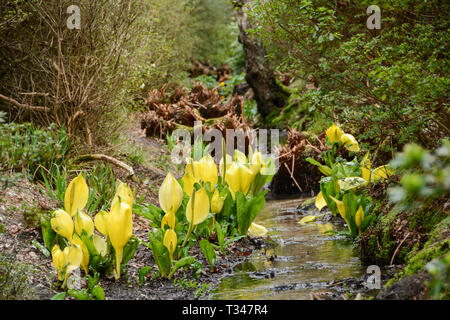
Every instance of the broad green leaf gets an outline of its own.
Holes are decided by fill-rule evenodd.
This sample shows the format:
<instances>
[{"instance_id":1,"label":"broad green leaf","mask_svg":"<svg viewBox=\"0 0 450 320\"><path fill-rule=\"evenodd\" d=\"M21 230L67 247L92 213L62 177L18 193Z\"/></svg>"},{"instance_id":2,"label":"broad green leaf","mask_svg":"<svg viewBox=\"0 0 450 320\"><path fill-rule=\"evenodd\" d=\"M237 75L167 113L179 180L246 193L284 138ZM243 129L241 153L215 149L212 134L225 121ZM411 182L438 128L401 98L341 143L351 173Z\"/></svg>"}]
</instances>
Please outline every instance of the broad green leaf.
<instances>
[{"instance_id":1,"label":"broad green leaf","mask_svg":"<svg viewBox=\"0 0 450 320\"><path fill-rule=\"evenodd\" d=\"M318 167L321 172L325 175L328 176L332 173L332 169L329 167L320 163L312 158L309 157L305 159L305 160L314 165Z\"/></svg>"},{"instance_id":2,"label":"broad green leaf","mask_svg":"<svg viewBox=\"0 0 450 320\"><path fill-rule=\"evenodd\" d=\"M85 290L81 290L71 289L67 291L68 294L74 298L78 300L90 300L90 298L89 293Z\"/></svg>"},{"instance_id":3,"label":"broad green leaf","mask_svg":"<svg viewBox=\"0 0 450 320\"><path fill-rule=\"evenodd\" d=\"M145 281L145 277L149 274L152 269L152 267L150 266L146 266L139 269L138 280L139 278L139 284L142 285L143 285Z\"/></svg>"},{"instance_id":4,"label":"broad green leaf","mask_svg":"<svg viewBox=\"0 0 450 320\"><path fill-rule=\"evenodd\" d=\"M124 266L134 257L134 254L139 244L139 240L137 238L133 237L127 242L123 250L123 256L121 264Z\"/></svg>"},{"instance_id":5,"label":"broad green leaf","mask_svg":"<svg viewBox=\"0 0 450 320\"><path fill-rule=\"evenodd\" d=\"M161 276L165 276L169 274L170 272L171 267L169 251L167 249L163 244L162 241L158 240L153 233L149 233L150 246L151 248L153 253L154 259L158 266Z\"/></svg>"},{"instance_id":6,"label":"broad green leaf","mask_svg":"<svg viewBox=\"0 0 450 320\"><path fill-rule=\"evenodd\" d=\"M105 298L105 294L103 288L99 285L95 285L92 290L91 293L94 300L104 300Z\"/></svg>"},{"instance_id":7,"label":"broad green leaf","mask_svg":"<svg viewBox=\"0 0 450 320\"><path fill-rule=\"evenodd\" d=\"M219 246L222 247L223 247L224 243L224 239L225 237L224 232L220 223L216 221L215 228L218 240Z\"/></svg>"},{"instance_id":8,"label":"broad green leaf","mask_svg":"<svg viewBox=\"0 0 450 320\"><path fill-rule=\"evenodd\" d=\"M179 269L186 266L193 264L197 260L193 257L190 256L186 257L174 262L174 265L170 275L172 275Z\"/></svg>"},{"instance_id":9,"label":"broad green leaf","mask_svg":"<svg viewBox=\"0 0 450 320\"><path fill-rule=\"evenodd\" d=\"M212 271L216 258L216 254L213 247L209 241L205 239L202 239L200 242L200 247L202 250L209 263L209 264Z\"/></svg>"},{"instance_id":10,"label":"broad green leaf","mask_svg":"<svg viewBox=\"0 0 450 320\"><path fill-rule=\"evenodd\" d=\"M33 245L43 254L47 257L50 257L51 253L50 255L49 249L48 251L47 248L39 243L35 238L32 242Z\"/></svg>"},{"instance_id":11,"label":"broad green leaf","mask_svg":"<svg viewBox=\"0 0 450 320\"><path fill-rule=\"evenodd\" d=\"M61 292L59 293L54 295L51 299L52 300L64 300L66 296L66 292Z\"/></svg>"},{"instance_id":12,"label":"broad green leaf","mask_svg":"<svg viewBox=\"0 0 450 320\"><path fill-rule=\"evenodd\" d=\"M45 247L46 247L48 251L52 249L55 242L56 233L52 228L50 221L46 219L42 214L40 218L41 229Z\"/></svg>"},{"instance_id":13,"label":"broad green leaf","mask_svg":"<svg viewBox=\"0 0 450 320\"><path fill-rule=\"evenodd\" d=\"M249 227L257 215L261 210L265 203L265 194L269 191L265 190L265 191L261 193L257 196L247 201L245 197L242 193L238 192L236 194L237 214L238 230L241 235L246 235Z\"/></svg>"}]
</instances>

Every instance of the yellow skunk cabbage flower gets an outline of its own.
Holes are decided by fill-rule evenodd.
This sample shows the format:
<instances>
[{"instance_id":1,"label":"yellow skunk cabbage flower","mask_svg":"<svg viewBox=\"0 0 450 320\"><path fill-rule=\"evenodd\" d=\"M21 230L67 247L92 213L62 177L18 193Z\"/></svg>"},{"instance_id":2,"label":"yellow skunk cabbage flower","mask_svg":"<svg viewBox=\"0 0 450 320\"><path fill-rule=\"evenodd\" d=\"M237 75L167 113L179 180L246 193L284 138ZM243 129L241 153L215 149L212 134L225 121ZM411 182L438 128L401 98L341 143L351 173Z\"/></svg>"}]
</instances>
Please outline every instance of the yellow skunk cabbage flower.
<instances>
[{"instance_id":1,"label":"yellow skunk cabbage flower","mask_svg":"<svg viewBox=\"0 0 450 320\"><path fill-rule=\"evenodd\" d=\"M175 227L176 221L176 217L175 213L168 213L164 215L161 222L161 227L163 230L166 224L170 227L168 228L170 228L174 229Z\"/></svg>"},{"instance_id":2,"label":"yellow skunk cabbage flower","mask_svg":"<svg viewBox=\"0 0 450 320\"><path fill-rule=\"evenodd\" d=\"M72 219L70 215L66 212L64 210L58 209L57 211L56 209L54 216L50 221L53 230L60 235L64 237L71 242L74 229L74 224Z\"/></svg>"},{"instance_id":3,"label":"yellow skunk cabbage flower","mask_svg":"<svg viewBox=\"0 0 450 320\"><path fill-rule=\"evenodd\" d=\"M355 221L359 231L360 234L361 232L361 228L360 228L362 223L364 219L364 212L362 206L360 206L357 211L355 217Z\"/></svg>"},{"instance_id":4,"label":"yellow skunk cabbage flower","mask_svg":"<svg viewBox=\"0 0 450 320\"><path fill-rule=\"evenodd\" d=\"M218 189L217 188L214 192L214 193L211 200L211 212L212 214L216 214L221 212L224 205L225 197L221 197Z\"/></svg>"},{"instance_id":5,"label":"yellow skunk cabbage flower","mask_svg":"<svg viewBox=\"0 0 450 320\"><path fill-rule=\"evenodd\" d=\"M338 184L341 190L345 191L360 187L367 184L367 181L364 179L360 177L345 177L347 178L340 179L338 180Z\"/></svg>"},{"instance_id":6,"label":"yellow skunk cabbage flower","mask_svg":"<svg viewBox=\"0 0 450 320\"><path fill-rule=\"evenodd\" d=\"M83 210L86 205L88 201L89 195L89 190L85 180L80 173L75 179L73 179L67 188L65 193L64 204L65 210L72 218L79 210Z\"/></svg>"},{"instance_id":7,"label":"yellow skunk cabbage flower","mask_svg":"<svg viewBox=\"0 0 450 320\"><path fill-rule=\"evenodd\" d=\"M80 266L82 262L83 256L82 250L80 246L76 244L69 244L71 245L66 246L63 252L65 263L65 277L63 285L64 288L70 274Z\"/></svg>"},{"instance_id":8,"label":"yellow skunk cabbage flower","mask_svg":"<svg viewBox=\"0 0 450 320\"><path fill-rule=\"evenodd\" d=\"M228 171L231 166L233 162L233 161L232 157L228 154L226 154L226 171ZM219 171L221 176L223 177L224 175L224 168L223 157L220 161L219 166Z\"/></svg>"},{"instance_id":9,"label":"yellow skunk cabbage flower","mask_svg":"<svg viewBox=\"0 0 450 320\"><path fill-rule=\"evenodd\" d=\"M165 233L163 240L163 242L164 246L168 249L170 257L170 261L174 260L173 259L173 254L177 246L177 237L176 232L172 229L168 229Z\"/></svg>"},{"instance_id":10,"label":"yellow skunk cabbage flower","mask_svg":"<svg viewBox=\"0 0 450 320\"><path fill-rule=\"evenodd\" d=\"M168 173L159 190L159 202L161 207L166 214L163 218L161 227L164 228L164 224L168 224L170 228L175 228L175 213L179 208L182 202L183 198L183 190L178 182L171 173Z\"/></svg>"},{"instance_id":11,"label":"yellow skunk cabbage flower","mask_svg":"<svg viewBox=\"0 0 450 320\"><path fill-rule=\"evenodd\" d=\"M387 165L385 165L378 167L372 171L371 168L371 163L369 158L369 153L367 153L363 159L360 164L361 166L360 168L362 172L362 178L366 180L367 181L366 185L370 182L376 182L383 179L386 179L390 176L394 174L393 170Z\"/></svg>"},{"instance_id":12,"label":"yellow skunk cabbage flower","mask_svg":"<svg viewBox=\"0 0 450 320\"><path fill-rule=\"evenodd\" d=\"M119 199L124 202L128 204L131 208L133 205L134 200L133 198L133 194L128 184L119 181L119 185L116 191L115 195L111 204L111 207L114 206L115 202L119 200Z\"/></svg>"},{"instance_id":13,"label":"yellow skunk cabbage flower","mask_svg":"<svg viewBox=\"0 0 450 320\"><path fill-rule=\"evenodd\" d=\"M341 139L341 141L347 149L348 150L352 152L356 152L360 151L359 143L358 142L353 135L349 134L342 134Z\"/></svg>"},{"instance_id":14,"label":"yellow skunk cabbage flower","mask_svg":"<svg viewBox=\"0 0 450 320\"><path fill-rule=\"evenodd\" d=\"M326 132L326 136L327 136L330 142L331 143L341 142L341 137L343 133L343 132L339 127L334 124L328 128Z\"/></svg>"},{"instance_id":15,"label":"yellow skunk cabbage flower","mask_svg":"<svg viewBox=\"0 0 450 320\"><path fill-rule=\"evenodd\" d=\"M107 231L106 222L108 213L106 211L102 210L95 216L94 221L95 227L99 232L105 236L107 236Z\"/></svg>"},{"instance_id":16,"label":"yellow skunk cabbage flower","mask_svg":"<svg viewBox=\"0 0 450 320\"><path fill-rule=\"evenodd\" d=\"M203 222L208 216L210 207L210 203L208 195L205 189L202 188L197 191L194 191L186 207L186 217L190 225L188 232L183 242L182 247L184 247L188 240L195 226Z\"/></svg>"},{"instance_id":17,"label":"yellow skunk cabbage flower","mask_svg":"<svg viewBox=\"0 0 450 320\"><path fill-rule=\"evenodd\" d=\"M81 239L76 233L73 237L72 242L72 243L77 245L80 246L80 247L82 251L82 260L80 264L81 266L85 272L85 274L88 274L89 270L88 271L89 263L89 252L87 247Z\"/></svg>"},{"instance_id":18,"label":"yellow skunk cabbage flower","mask_svg":"<svg viewBox=\"0 0 450 320\"><path fill-rule=\"evenodd\" d=\"M259 173L264 171L266 167L266 163L265 162L262 154L260 151L256 151L252 156L250 167L250 169L253 173L255 175Z\"/></svg>"},{"instance_id":19,"label":"yellow skunk cabbage flower","mask_svg":"<svg viewBox=\"0 0 450 320\"><path fill-rule=\"evenodd\" d=\"M66 286L67 279L69 278L70 273L79 267L82 262L83 256L82 250L79 245L73 244L69 244L62 252L57 244L52 249L52 258L53 264L57 271L59 280L64 280L62 287Z\"/></svg>"},{"instance_id":20,"label":"yellow skunk cabbage flower","mask_svg":"<svg viewBox=\"0 0 450 320\"><path fill-rule=\"evenodd\" d=\"M327 204L324 197L323 196L322 192L320 191L316 198L315 203L316 208L320 209L318 210L321 211L325 206L326 208Z\"/></svg>"},{"instance_id":21,"label":"yellow skunk cabbage flower","mask_svg":"<svg viewBox=\"0 0 450 320\"><path fill-rule=\"evenodd\" d=\"M187 164L186 166L185 173L181 180L182 180L183 184L183 190L186 194L191 195L194 187L194 184L199 181L198 180L194 178L193 174L192 173L192 164Z\"/></svg>"},{"instance_id":22,"label":"yellow skunk cabbage flower","mask_svg":"<svg viewBox=\"0 0 450 320\"><path fill-rule=\"evenodd\" d=\"M371 172L371 162L369 158L369 152L367 152L363 159L360 163L360 168L362 173L361 176L365 181L366 179L366 185L370 182Z\"/></svg>"},{"instance_id":23,"label":"yellow skunk cabbage flower","mask_svg":"<svg viewBox=\"0 0 450 320\"><path fill-rule=\"evenodd\" d=\"M268 231L264 226L255 223L251 223L251 224L248 230L247 234L252 237L263 237L267 235Z\"/></svg>"},{"instance_id":24,"label":"yellow skunk cabbage flower","mask_svg":"<svg viewBox=\"0 0 450 320\"><path fill-rule=\"evenodd\" d=\"M235 192L240 191L245 195L247 195L251 184L254 178L253 172L244 165L234 162L227 172L225 180L227 182L231 192L234 200Z\"/></svg>"},{"instance_id":25,"label":"yellow skunk cabbage flower","mask_svg":"<svg viewBox=\"0 0 450 320\"><path fill-rule=\"evenodd\" d=\"M159 204L166 214L171 213L175 214L179 208L182 202L183 198L183 191L180 185L170 172L169 172L163 182L159 190Z\"/></svg>"},{"instance_id":26,"label":"yellow skunk cabbage flower","mask_svg":"<svg viewBox=\"0 0 450 320\"><path fill-rule=\"evenodd\" d=\"M377 168L373 170L371 177L371 182L375 182L383 179L387 179L390 176L394 174L393 170L387 165L382 165L384 166L377 167Z\"/></svg>"},{"instance_id":27,"label":"yellow skunk cabbage flower","mask_svg":"<svg viewBox=\"0 0 450 320\"><path fill-rule=\"evenodd\" d=\"M102 256L106 256L107 252L108 252L108 248L107 244L106 239L96 234L94 234L93 239L93 243L97 253Z\"/></svg>"},{"instance_id":28,"label":"yellow skunk cabbage flower","mask_svg":"<svg viewBox=\"0 0 450 320\"><path fill-rule=\"evenodd\" d=\"M343 202L337 199L330 195L330 197L336 204L339 212L342 217L346 222L349 227L348 219L347 221L347 219L345 206Z\"/></svg>"},{"instance_id":29,"label":"yellow skunk cabbage flower","mask_svg":"<svg viewBox=\"0 0 450 320\"><path fill-rule=\"evenodd\" d=\"M193 161L192 166L194 178L203 180L205 183L210 181L211 186L211 190L217 184L218 180L218 171L214 160L210 154L206 155L198 161Z\"/></svg>"},{"instance_id":30,"label":"yellow skunk cabbage flower","mask_svg":"<svg viewBox=\"0 0 450 320\"><path fill-rule=\"evenodd\" d=\"M313 222L319 218L325 215L323 214L318 216L310 215L303 217L299 222L298 220L298 224L303 225L305 225L307 223Z\"/></svg>"},{"instance_id":31,"label":"yellow skunk cabbage flower","mask_svg":"<svg viewBox=\"0 0 450 320\"><path fill-rule=\"evenodd\" d=\"M63 253L58 245L54 245L52 249L52 258L53 264L57 271L58 277L58 279L62 281L64 277L65 258Z\"/></svg>"},{"instance_id":32,"label":"yellow skunk cabbage flower","mask_svg":"<svg viewBox=\"0 0 450 320\"><path fill-rule=\"evenodd\" d=\"M186 207L186 217L190 224L194 225L194 226L199 224L203 222L208 216L210 207L210 201L205 189L202 188L195 192L193 197L189 201ZM194 202L192 203L193 198Z\"/></svg>"},{"instance_id":33,"label":"yellow skunk cabbage flower","mask_svg":"<svg viewBox=\"0 0 450 320\"><path fill-rule=\"evenodd\" d=\"M246 164L248 161L246 155L237 149L234 152L234 158L235 162L242 164Z\"/></svg>"},{"instance_id":34,"label":"yellow skunk cabbage flower","mask_svg":"<svg viewBox=\"0 0 450 320\"><path fill-rule=\"evenodd\" d=\"M115 251L116 259L115 276L116 280L120 278L120 269L124 247L130 239L132 235L133 230L132 219L132 209L129 205L124 202L116 202L107 216L106 225L108 236Z\"/></svg>"},{"instance_id":35,"label":"yellow skunk cabbage flower","mask_svg":"<svg viewBox=\"0 0 450 320\"><path fill-rule=\"evenodd\" d=\"M75 216L75 221L74 225L76 233L81 236L82 232L84 229L89 237L94 233L94 223L90 216L85 213L81 211L78 211Z\"/></svg>"}]
</instances>

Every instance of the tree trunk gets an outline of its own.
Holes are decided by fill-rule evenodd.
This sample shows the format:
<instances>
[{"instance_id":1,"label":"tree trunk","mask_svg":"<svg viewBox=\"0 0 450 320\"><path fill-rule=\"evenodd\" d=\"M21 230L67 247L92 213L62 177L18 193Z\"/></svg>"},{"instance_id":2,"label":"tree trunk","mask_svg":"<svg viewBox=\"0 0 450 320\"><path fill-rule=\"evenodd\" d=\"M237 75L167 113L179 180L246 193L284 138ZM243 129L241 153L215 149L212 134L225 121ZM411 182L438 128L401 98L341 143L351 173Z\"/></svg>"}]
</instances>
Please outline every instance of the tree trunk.
<instances>
[{"instance_id":1,"label":"tree trunk","mask_svg":"<svg viewBox=\"0 0 450 320\"><path fill-rule=\"evenodd\" d=\"M239 40L242 43L245 57L246 81L253 90L259 113L264 119L277 108L285 107L288 95L277 82L272 68L265 57L266 53L261 42L257 39L253 38L248 34L247 30L252 27L244 8L245 4L250 3L251 0L235 1L235 7L238 8L237 13L237 19L240 31Z\"/></svg>"}]
</instances>

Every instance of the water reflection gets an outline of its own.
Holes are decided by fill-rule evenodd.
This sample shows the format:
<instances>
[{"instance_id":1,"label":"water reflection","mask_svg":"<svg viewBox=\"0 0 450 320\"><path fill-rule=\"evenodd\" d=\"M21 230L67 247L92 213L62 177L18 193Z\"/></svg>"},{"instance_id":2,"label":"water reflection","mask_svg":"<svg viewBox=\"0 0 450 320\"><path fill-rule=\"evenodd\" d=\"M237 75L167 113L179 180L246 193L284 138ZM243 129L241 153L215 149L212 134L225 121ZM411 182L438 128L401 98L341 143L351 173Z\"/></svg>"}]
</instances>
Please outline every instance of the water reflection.
<instances>
[{"instance_id":1,"label":"water reflection","mask_svg":"<svg viewBox=\"0 0 450 320\"><path fill-rule=\"evenodd\" d=\"M266 226L272 239L276 240L280 245L274 248L264 249L254 252L247 262L237 267L233 275L223 278L212 298L217 299L308 299L310 292L325 288L328 281L352 277L357 277L361 275L361 265L359 260L353 252L351 244L325 233L330 230L340 230L344 229L329 223L318 222L301 226L297 224L301 217L295 210L302 199L295 200L270 201L258 216L255 222Z\"/></svg>"}]
</instances>

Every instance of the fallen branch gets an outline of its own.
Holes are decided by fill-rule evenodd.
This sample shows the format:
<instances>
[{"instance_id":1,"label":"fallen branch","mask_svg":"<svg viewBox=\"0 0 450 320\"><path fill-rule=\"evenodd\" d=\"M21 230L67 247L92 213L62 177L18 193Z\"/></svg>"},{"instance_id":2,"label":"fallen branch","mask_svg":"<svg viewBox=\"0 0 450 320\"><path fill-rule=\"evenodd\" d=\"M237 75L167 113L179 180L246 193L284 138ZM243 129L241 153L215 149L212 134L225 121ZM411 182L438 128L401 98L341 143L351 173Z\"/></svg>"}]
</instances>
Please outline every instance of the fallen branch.
<instances>
[{"instance_id":1,"label":"fallen branch","mask_svg":"<svg viewBox=\"0 0 450 320\"><path fill-rule=\"evenodd\" d=\"M129 175L126 177L133 180L137 179L133 176L135 175L134 169L132 167L121 161L112 157L102 154L87 154L89 155L84 155L76 157L73 162L78 162L99 161L104 161L112 164L127 171Z\"/></svg>"},{"instance_id":2,"label":"fallen branch","mask_svg":"<svg viewBox=\"0 0 450 320\"><path fill-rule=\"evenodd\" d=\"M397 247L394 252L390 262L390 265L393 265L393 262L396 255L399 249L404 242L407 238L409 235L409 231Z\"/></svg>"},{"instance_id":3,"label":"fallen branch","mask_svg":"<svg viewBox=\"0 0 450 320\"><path fill-rule=\"evenodd\" d=\"M300 186L295 178L294 178L293 174L285 162L284 165L289 173L292 179L297 187L300 191L301 192L303 192L302 188Z\"/></svg>"},{"instance_id":4,"label":"fallen branch","mask_svg":"<svg viewBox=\"0 0 450 320\"><path fill-rule=\"evenodd\" d=\"M49 112L50 112L50 108L46 107L38 106L33 106L19 103L18 101L12 98L10 98L0 94L0 99L13 105L20 108L25 109L32 111Z\"/></svg>"}]
</instances>

